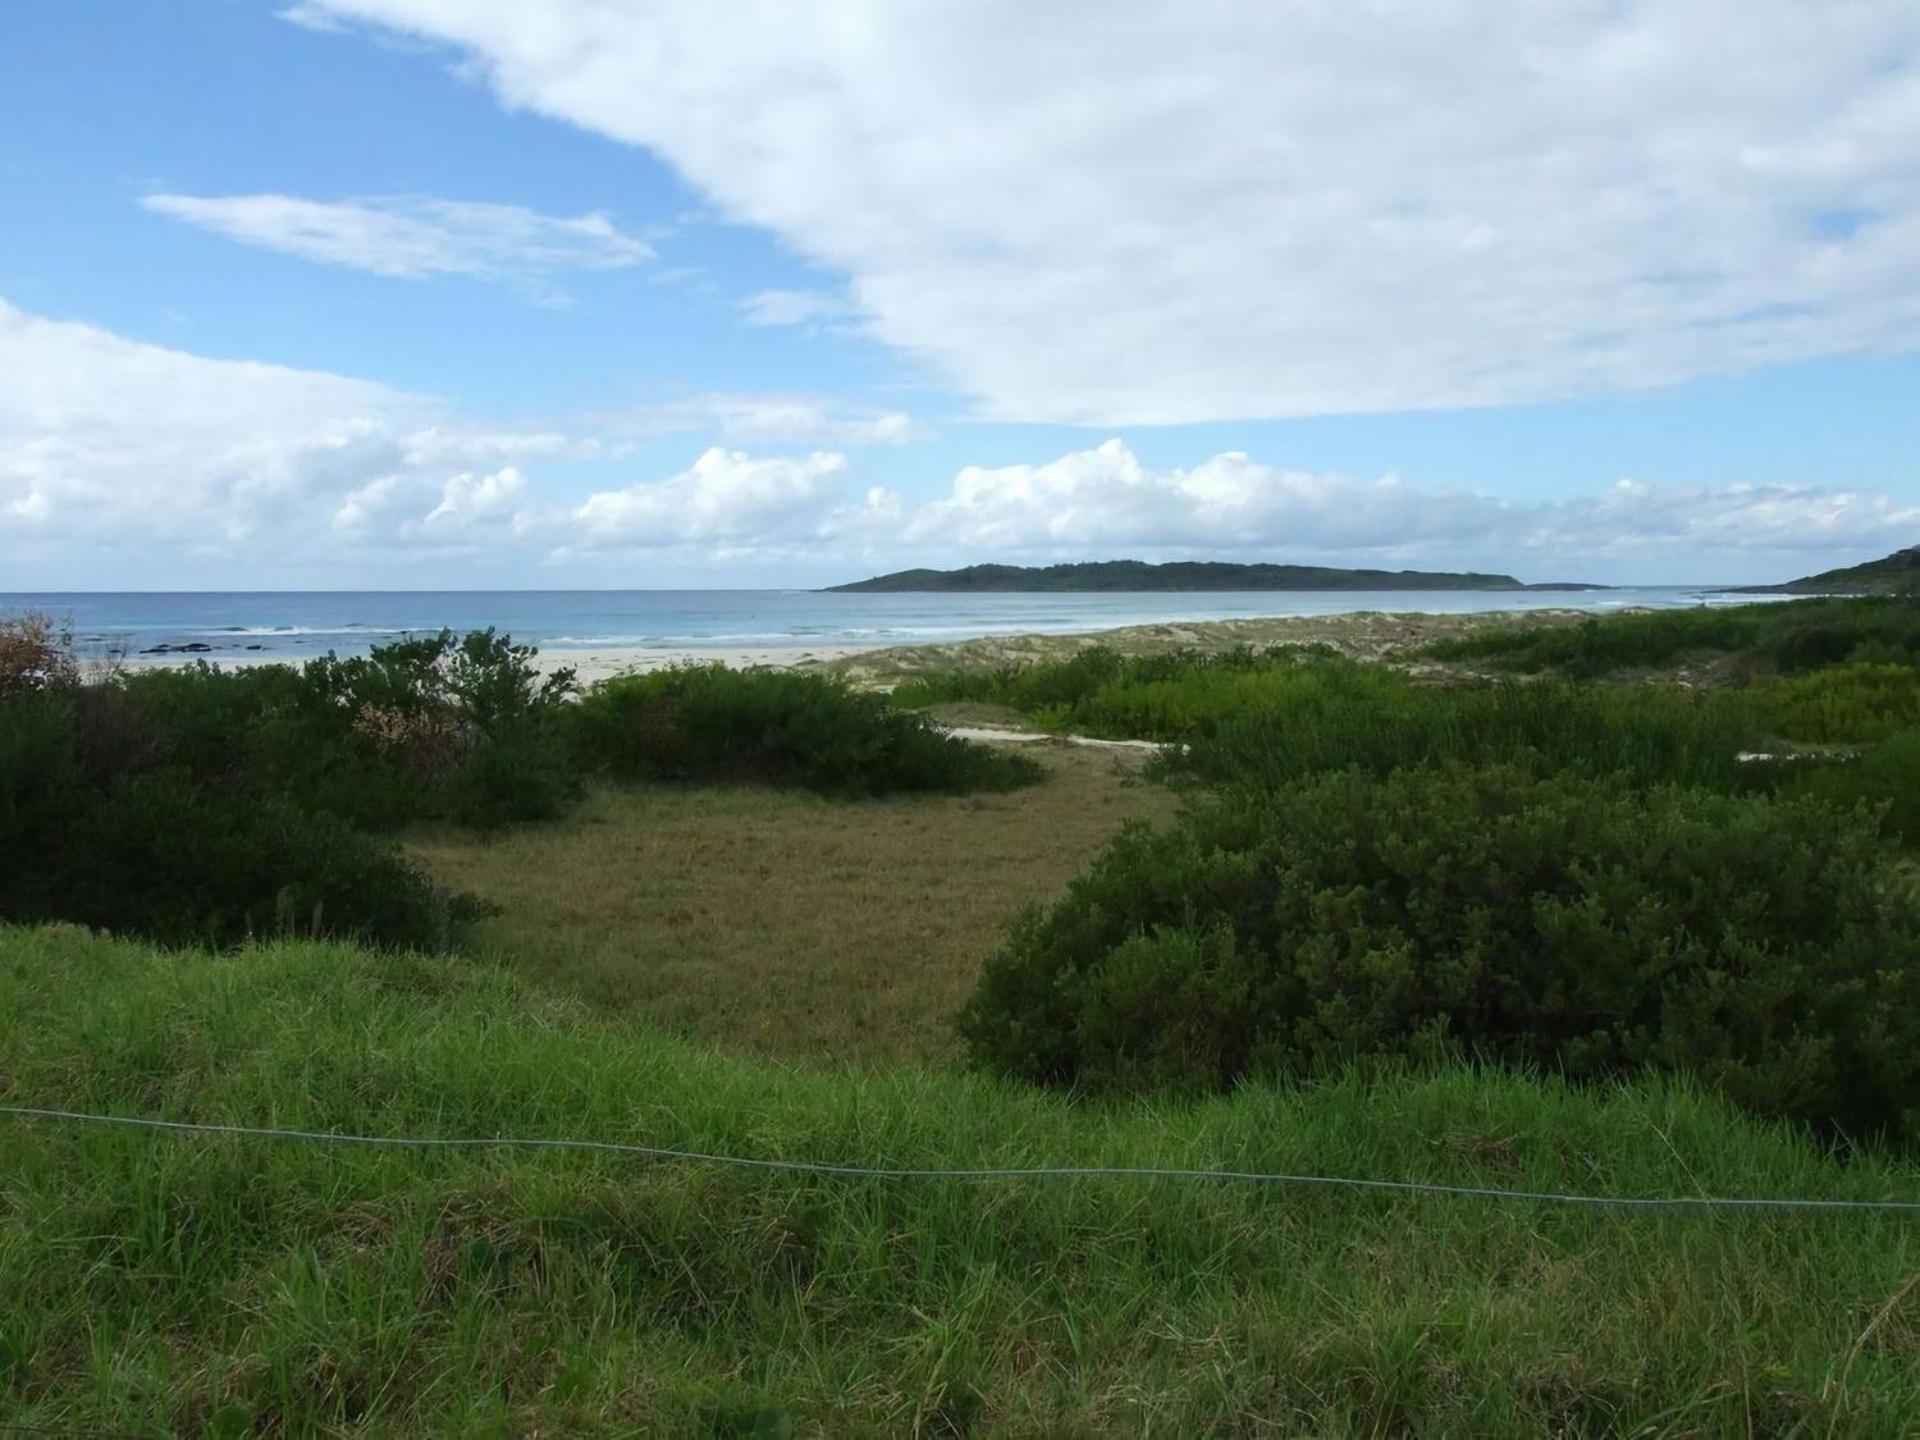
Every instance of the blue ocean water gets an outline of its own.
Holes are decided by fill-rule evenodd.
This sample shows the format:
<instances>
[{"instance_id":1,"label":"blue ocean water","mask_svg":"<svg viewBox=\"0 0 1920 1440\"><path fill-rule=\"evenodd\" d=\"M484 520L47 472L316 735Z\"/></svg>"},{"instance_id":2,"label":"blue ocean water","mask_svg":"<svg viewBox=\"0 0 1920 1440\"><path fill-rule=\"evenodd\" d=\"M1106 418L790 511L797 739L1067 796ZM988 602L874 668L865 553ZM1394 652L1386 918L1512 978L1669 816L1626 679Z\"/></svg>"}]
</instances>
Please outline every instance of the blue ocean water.
<instances>
[{"instance_id":1,"label":"blue ocean water","mask_svg":"<svg viewBox=\"0 0 1920 1440\"><path fill-rule=\"evenodd\" d=\"M1082 632L1155 622L1349 613L1366 610L1437 613L1553 608L1613 609L1730 603L1754 598L1694 586L1574 592L1454 591L1330 592L1128 592L1085 594L855 594L776 590L652 591L531 591L0 593L0 615L35 609L71 623L78 649L87 656L136 655L157 646L205 645L207 659L300 659L332 651L348 655L403 634L492 626L547 651L625 648L674 652L867 648L957 640L997 634Z\"/></svg>"}]
</instances>

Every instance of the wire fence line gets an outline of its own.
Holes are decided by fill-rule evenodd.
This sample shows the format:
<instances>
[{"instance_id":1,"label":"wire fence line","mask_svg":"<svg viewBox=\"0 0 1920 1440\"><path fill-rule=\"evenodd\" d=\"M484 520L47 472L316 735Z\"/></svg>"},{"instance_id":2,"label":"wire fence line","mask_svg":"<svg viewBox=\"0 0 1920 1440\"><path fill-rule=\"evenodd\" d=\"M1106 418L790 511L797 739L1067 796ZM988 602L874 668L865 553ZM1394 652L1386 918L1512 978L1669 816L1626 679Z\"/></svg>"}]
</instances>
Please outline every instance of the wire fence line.
<instances>
[{"instance_id":1,"label":"wire fence line","mask_svg":"<svg viewBox=\"0 0 1920 1440\"><path fill-rule=\"evenodd\" d=\"M869 1166L805 1160L751 1157L601 1140L556 1137L425 1137L372 1135L107 1115L40 1107L0 1105L0 1115L21 1119L112 1126L146 1131L289 1141L338 1146L411 1149L506 1149L598 1152L657 1161L856 1179L971 1182L1091 1179L1159 1179L1384 1192L1626 1210L1920 1212L1920 1200L1894 1198L1865 1200L1704 1195L1641 1197L1521 1190L1390 1179L1159 1166L1071 1166L948 1168Z\"/></svg>"}]
</instances>

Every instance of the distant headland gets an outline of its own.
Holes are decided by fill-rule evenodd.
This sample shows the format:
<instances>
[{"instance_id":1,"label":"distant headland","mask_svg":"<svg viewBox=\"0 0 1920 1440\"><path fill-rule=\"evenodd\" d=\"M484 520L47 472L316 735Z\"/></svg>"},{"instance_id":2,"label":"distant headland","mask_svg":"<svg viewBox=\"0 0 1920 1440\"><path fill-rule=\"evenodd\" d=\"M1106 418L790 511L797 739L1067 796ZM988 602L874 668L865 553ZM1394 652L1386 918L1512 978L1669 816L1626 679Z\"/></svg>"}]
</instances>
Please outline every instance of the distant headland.
<instances>
[{"instance_id":1,"label":"distant headland","mask_svg":"<svg viewBox=\"0 0 1920 1440\"><path fill-rule=\"evenodd\" d=\"M1537 591L1585 591L1611 588L1603 585L1567 582L1528 584L1506 574L1437 571L1354 569L1265 563L1177 562L1158 564L1129 560L1058 564L1041 567L982 564L952 570L910 569L826 588L834 592L937 592L1398 591L1448 590Z\"/></svg>"},{"instance_id":2,"label":"distant headland","mask_svg":"<svg viewBox=\"0 0 1920 1440\"><path fill-rule=\"evenodd\" d=\"M1852 566L1833 569L1772 586L1743 587L1743 593L1801 594L1814 595L1906 595L1920 592L1920 545L1897 551L1880 559Z\"/></svg>"}]
</instances>

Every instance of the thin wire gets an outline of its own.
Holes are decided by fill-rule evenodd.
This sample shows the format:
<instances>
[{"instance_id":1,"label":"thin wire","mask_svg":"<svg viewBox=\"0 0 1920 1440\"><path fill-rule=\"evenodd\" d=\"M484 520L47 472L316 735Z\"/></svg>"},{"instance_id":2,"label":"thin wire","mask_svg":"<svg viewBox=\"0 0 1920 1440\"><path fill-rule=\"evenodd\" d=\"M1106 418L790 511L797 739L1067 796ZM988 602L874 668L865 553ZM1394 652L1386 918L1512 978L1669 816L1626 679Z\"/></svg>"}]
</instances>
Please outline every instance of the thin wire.
<instances>
[{"instance_id":1,"label":"thin wire","mask_svg":"<svg viewBox=\"0 0 1920 1440\"><path fill-rule=\"evenodd\" d=\"M231 1125L94 1114L36 1107L0 1106L0 1114L24 1118L111 1125L165 1132L222 1135L340 1145L399 1148L502 1148L593 1151L667 1161L838 1177L923 1181L1028 1181L1083 1178L1170 1179L1367 1190L1424 1195L1538 1202L1588 1207L1651 1210L1707 1210L1717 1209L1920 1212L1920 1200L1859 1200L1689 1196L1630 1197L1515 1190L1384 1179L1173 1167L1091 1166L952 1168L874 1167L814 1161L758 1158L586 1139L525 1137L400 1137Z\"/></svg>"}]
</instances>

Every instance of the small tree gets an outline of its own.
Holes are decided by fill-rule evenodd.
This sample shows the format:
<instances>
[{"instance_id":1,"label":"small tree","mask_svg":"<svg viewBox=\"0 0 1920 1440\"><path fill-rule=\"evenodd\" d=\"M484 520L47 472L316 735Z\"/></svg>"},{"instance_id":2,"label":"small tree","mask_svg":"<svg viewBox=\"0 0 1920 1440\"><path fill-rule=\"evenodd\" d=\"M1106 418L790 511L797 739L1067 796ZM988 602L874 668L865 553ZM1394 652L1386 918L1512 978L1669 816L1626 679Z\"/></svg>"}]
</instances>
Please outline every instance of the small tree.
<instances>
[{"instance_id":1,"label":"small tree","mask_svg":"<svg viewBox=\"0 0 1920 1440\"><path fill-rule=\"evenodd\" d=\"M72 652L71 628L40 612L29 611L13 616L0 616L0 700L52 688L77 685L79 674Z\"/></svg>"}]
</instances>

